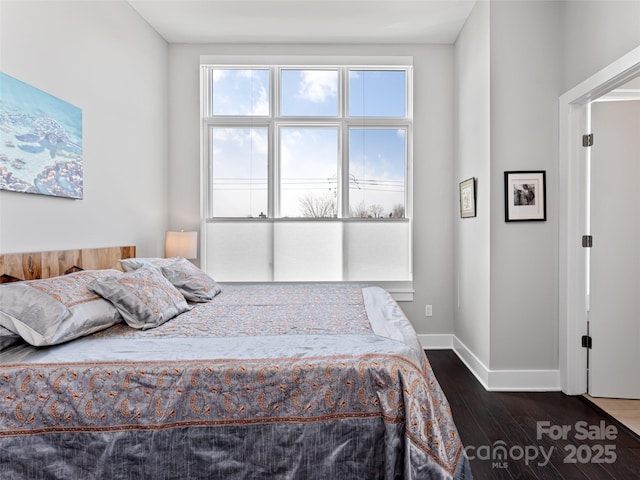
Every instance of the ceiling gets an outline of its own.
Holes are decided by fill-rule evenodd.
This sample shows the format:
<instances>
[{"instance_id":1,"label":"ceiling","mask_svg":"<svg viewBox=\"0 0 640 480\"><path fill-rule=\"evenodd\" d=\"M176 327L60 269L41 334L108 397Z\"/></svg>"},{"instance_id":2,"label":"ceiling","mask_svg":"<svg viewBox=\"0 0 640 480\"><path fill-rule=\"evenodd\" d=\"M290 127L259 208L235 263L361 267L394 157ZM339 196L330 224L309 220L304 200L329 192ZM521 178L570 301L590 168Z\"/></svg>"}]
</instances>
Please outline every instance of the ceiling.
<instances>
[{"instance_id":1,"label":"ceiling","mask_svg":"<svg viewBox=\"0 0 640 480\"><path fill-rule=\"evenodd\" d=\"M476 0L127 0L130 5L169 43L221 43L230 44L267 43L372 44L429 43L450 44L454 43Z\"/></svg>"}]
</instances>

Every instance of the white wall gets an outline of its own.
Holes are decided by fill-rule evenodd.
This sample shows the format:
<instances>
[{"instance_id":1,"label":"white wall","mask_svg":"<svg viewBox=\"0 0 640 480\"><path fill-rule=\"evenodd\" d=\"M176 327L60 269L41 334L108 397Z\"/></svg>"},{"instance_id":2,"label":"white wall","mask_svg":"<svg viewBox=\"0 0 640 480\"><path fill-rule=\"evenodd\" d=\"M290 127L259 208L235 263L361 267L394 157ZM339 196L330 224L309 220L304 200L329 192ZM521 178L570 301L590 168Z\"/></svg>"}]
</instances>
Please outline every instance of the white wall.
<instances>
[{"instance_id":1,"label":"white wall","mask_svg":"<svg viewBox=\"0 0 640 480\"><path fill-rule=\"evenodd\" d=\"M409 55L414 57L414 82L416 86L414 102L414 277L415 294L414 301L401 304L418 333L453 333L453 225L456 207L451 189L453 174L453 47L449 45L373 45L369 46L273 45L173 45L169 47L170 156L169 163L169 228L198 229L200 214L199 65L200 55ZM432 304L434 315L428 319L423 315L425 304Z\"/></svg>"},{"instance_id":2,"label":"white wall","mask_svg":"<svg viewBox=\"0 0 640 480\"><path fill-rule=\"evenodd\" d=\"M490 165L490 179L484 180L479 172L479 199L476 223L460 220L457 224L456 270L460 285L459 307L456 311L455 335L489 371L554 371L558 369L558 231L558 174L558 98L564 91L615 60L640 44L640 2L578 1L479 1L456 42L457 122L456 182ZM504 171L521 169L547 171L547 222L514 224L504 222ZM487 239L482 226L490 216L489 252L479 259L471 255ZM482 152L490 151L490 160L473 165L471 149L474 144ZM474 291L466 287L472 278L481 280L488 270L490 278L489 296L483 283ZM474 115L490 116L489 128L476 122L476 131L469 129ZM491 185L488 206L481 197L484 183ZM487 70L490 74L490 95L481 90ZM483 208L491 208L488 215L483 213Z\"/></svg>"},{"instance_id":3,"label":"white wall","mask_svg":"<svg viewBox=\"0 0 640 480\"><path fill-rule=\"evenodd\" d=\"M458 181L471 176L478 176L478 218L457 220L456 270L458 277L459 295L455 323L455 335L467 349L461 352L482 380L491 385L490 373L507 370L526 371L550 371L558 369L558 266L557 163L558 97L561 93L562 51L562 3L530 1L480 1L475 6L456 43L456 64L458 131L456 161ZM506 223L504 216L504 172L511 170L545 170L547 177L547 222Z\"/></svg>"},{"instance_id":4,"label":"white wall","mask_svg":"<svg viewBox=\"0 0 640 480\"><path fill-rule=\"evenodd\" d=\"M573 0L564 2L563 28L564 34L564 71L563 92L567 91L600 70L640 45L640 0Z\"/></svg>"},{"instance_id":5,"label":"white wall","mask_svg":"<svg viewBox=\"0 0 640 480\"><path fill-rule=\"evenodd\" d=\"M491 369L549 370L558 368L558 100L561 93L562 51L562 4L558 2L521 1L517 2L491 2L491 173L493 186L491 196ZM511 170L546 170L547 218L546 222L525 222L507 223L504 219L504 172Z\"/></svg>"},{"instance_id":6,"label":"white wall","mask_svg":"<svg viewBox=\"0 0 640 480\"><path fill-rule=\"evenodd\" d=\"M84 200L73 200L56 197L0 191L0 249L1 253L136 244L140 255L162 255L166 224L167 188L167 43L125 2L73 2L67 1L27 2L2 0L0 4L0 68L3 72L81 108L83 119Z\"/></svg>"},{"instance_id":7,"label":"white wall","mask_svg":"<svg viewBox=\"0 0 640 480\"><path fill-rule=\"evenodd\" d=\"M456 83L456 169L454 182L455 204L459 202L455 186L461 181L471 177L477 177L477 216L473 218L457 219L455 223L456 229L455 268L456 273L455 324L455 336L488 368L490 360L490 222L492 213L490 207L492 183L490 174L491 170L490 124L491 120L490 101L490 40L489 3L477 2L455 44Z\"/></svg>"}]
</instances>

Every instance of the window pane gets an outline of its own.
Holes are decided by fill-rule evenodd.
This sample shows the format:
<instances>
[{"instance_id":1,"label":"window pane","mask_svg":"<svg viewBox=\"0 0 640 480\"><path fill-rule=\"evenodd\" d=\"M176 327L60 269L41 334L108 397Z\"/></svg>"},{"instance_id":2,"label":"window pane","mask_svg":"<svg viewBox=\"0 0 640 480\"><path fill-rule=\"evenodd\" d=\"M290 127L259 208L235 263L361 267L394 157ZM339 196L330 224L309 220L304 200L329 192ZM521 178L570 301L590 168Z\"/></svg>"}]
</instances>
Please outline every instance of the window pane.
<instances>
[{"instance_id":1,"label":"window pane","mask_svg":"<svg viewBox=\"0 0 640 480\"><path fill-rule=\"evenodd\" d=\"M350 222L345 224L346 235L347 281L372 281L381 280L396 281L411 280L411 227L408 221L382 221L378 222Z\"/></svg>"},{"instance_id":2,"label":"window pane","mask_svg":"<svg viewBox=\"0 0 640 480\"><path fill-rule=\"evenodd\" d=\"M248 70L244 69L211 69L211 109L212 115L269 116L269 70L265 69Z\"/></svg>"},{"instance_id":3,"label":"window pane","mask_svg":"<svg viewBox=\"0 0 640 480\"><path fill-rule=\"evenodd\" d=\"M210 148L212 189L212 217L257 217L267 215L267 176L268 132L267 128L212 128L210 132L211 143Z\"/></svg>"},{"instance_id":4,"label":"window pane","mask_svg":"<svg viewBox=\"0 0 640 480\"><path fill-rule=\"evenodd\" d=\"M286 116L338 116L338 70L302 70L282 69L281 74L281 115Z\"/></svg>"},{"instance_id":5,"label":"window pane","mask_svg":"<svg viewBox=\"0 0 640 480\"><path fill-rule=\"evenodd\" d=\"M224 282L245 281L272 281L272 249L273 225L269 222L258 220L248 220L239 222L207 222L206 227L206 247L207 251L206 260L206 270L218 281Z\"/></svg>"},{"instance_id":6,"label":"window pane","mask_svg":"<svg viewBox=\"0 0 640 480\"><path fill-rule=\"evenodd\" d=\"M354 117L360 116L371 117L406 117L406 71L393 71L349 70L349 116Z\"/></svg>"},{"instance_id":7,"label":"window pane","mask_svg":"<svg viewBox=\"0 0 640 480\"><path fill-rule=\"evenodd\" d=\"M280 209L280 217L335 217L337 213L337 186L338 140L339 136L337 128L314 128L284 127L280 130Z\"/></svg>"},{"instance_id":8,"label":"window pane","mask_svg":"<svg viewBox=\"0 0 640 480\"><path fill-rule=\"evenodd\" d=\"M313 221L295 222L280 221L274 224L274 254L274 281L339 281L343 279L343 256L342 252L343 242L343 224L339 222L317 222Z\"/></svg>"},{"instance_id":9,"label":"window pane","mask_svg":"<svg viewBox=\"0 0 640 480\"><path fill-rule=\"evenodd\" d=\"M405 181L406 149L406 131L402 129L354 129L349 130L349 204L351 217L379 218L383 217L400 218L405 218Z\"/></svg>"}]
</instances>

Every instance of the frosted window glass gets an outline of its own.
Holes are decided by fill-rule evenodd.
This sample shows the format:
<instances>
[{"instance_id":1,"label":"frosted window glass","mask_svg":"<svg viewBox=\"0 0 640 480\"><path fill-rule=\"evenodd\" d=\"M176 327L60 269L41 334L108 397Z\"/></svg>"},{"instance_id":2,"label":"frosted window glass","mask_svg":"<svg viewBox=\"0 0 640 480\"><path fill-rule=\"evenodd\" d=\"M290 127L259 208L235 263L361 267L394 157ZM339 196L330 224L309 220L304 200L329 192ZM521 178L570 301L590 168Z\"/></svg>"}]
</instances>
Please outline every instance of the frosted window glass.
<instances>
[{"instance_id":1,"label":"frosted window glass","mask_svg":"<svg viewBox=\"0 0 640 480\"><path fill-rule=\"evenodd\" d=\"M274 281L341 281L343 276L343 257L342 252L343 224L339 222L321 222L302 221L298 222L278 222L274 224Z\"/></svg>"},{"instance_id":2,"label":"frosted window glass","mask_svg":"<svg viewBox=\"0 0 640 480\"><path fill-rule=\"evenodd\" d=\"M372 281L379 280L390 281L411 280L411 230L409 221L382 221L378 222L350 222L346 224L346 248L348 280L353 281Z\"/></svg>"},{"instance_id":3,"label":"frosted window glass","mask_svg":"<svg viewBox=\"0 0 640 480\"><path fill-rule=\"evenodd\" d=\"M271 223L264 221L244 221L242 222L216 222L207 224L207 241L206 272L219 282L247 281L272 281L271 271L272 227Z\"/></svg>"}]
</instances>

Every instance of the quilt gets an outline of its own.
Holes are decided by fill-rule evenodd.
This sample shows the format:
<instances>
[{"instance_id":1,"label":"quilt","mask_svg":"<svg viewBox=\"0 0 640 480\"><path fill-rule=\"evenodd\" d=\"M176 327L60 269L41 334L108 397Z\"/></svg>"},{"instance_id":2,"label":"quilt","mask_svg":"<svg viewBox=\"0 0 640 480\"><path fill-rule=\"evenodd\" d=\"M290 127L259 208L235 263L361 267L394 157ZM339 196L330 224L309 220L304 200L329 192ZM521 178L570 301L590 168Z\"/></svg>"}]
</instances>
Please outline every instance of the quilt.
<instances>
[{"instance_id":1,"label":"quilt","mask_svg":"<svg viewBox=\"0 0 640 480\"><path fill-rule=\"evenodd\" d=\"M62 478L67 479L235 479L471 479L471 471L448 404L411 325L390 295L381 288L349 285L268 285L221 285L222 292L209 302L201 303L154 329L136 330L123 323L70 342L46 348L19 344L0 353L0 479Z\"/></svg>"}]
</instances>

